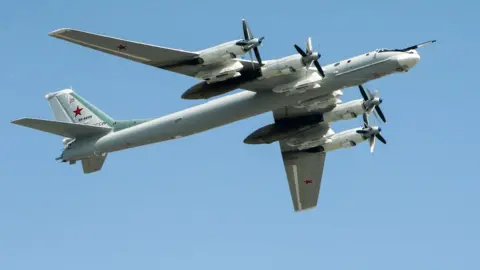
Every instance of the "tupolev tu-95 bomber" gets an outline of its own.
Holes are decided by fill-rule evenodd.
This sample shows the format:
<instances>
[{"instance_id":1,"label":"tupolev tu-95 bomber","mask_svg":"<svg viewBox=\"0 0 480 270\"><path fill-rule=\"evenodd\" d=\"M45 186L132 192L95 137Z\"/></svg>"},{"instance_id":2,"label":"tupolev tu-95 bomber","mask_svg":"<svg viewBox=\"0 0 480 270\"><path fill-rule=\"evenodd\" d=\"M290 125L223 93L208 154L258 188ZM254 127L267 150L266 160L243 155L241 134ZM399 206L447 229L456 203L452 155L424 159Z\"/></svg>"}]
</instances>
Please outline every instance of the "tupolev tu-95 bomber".
<instances>
[{"instance_id":1,"label":"tupolev tu-95 bomber","mask_svg":"<svg viewBox=\"0 0 480 270\"><path fill-rule=\"evenodd\" d=\"M273 111L274 123L258 129L245 138L244 144L267 144L279 142L295 212L313 208L317 205L326 153L338 149L352 147L367 140L373 153L376 140L386 144L380 127L370 124L368 118L371 113L383 122L388 121L380 107L382 100L377 91L372 92L361 85L390 74L409 72L421 59L416 49L436 41L431 41L400 49L379 49L323 66L319 62L320 54L313 50L311 38L307 39L305 48L294 45L296 53L279 59L261 60L260 50L264 37L254 37L247 23L242 20L244 39L230 41L217 46L198 51L189 51L152 45L71 29L61 29L51 32L50 36L134 61L199 79L201 81L182 94L182 99L205 99L216 98L205 103L158 118L130 120L115 120L100 110L69 88L45 95L54 114L55 121L30 118L14 119L15 124L62 136L64 149L58 160L71 164L81 161L84 173L91 173L101 170L108 153L126 149L188 136L257 115ZM363 116L364 126L336 133L330 126L333 122L351 119ZM344 88L358 87L363 98L343 103L340 99ZM236 89L245 89L239 93L216 97ZM241 59L242 55L249 55L251 59Z\"/></svg>"}]
</instances>

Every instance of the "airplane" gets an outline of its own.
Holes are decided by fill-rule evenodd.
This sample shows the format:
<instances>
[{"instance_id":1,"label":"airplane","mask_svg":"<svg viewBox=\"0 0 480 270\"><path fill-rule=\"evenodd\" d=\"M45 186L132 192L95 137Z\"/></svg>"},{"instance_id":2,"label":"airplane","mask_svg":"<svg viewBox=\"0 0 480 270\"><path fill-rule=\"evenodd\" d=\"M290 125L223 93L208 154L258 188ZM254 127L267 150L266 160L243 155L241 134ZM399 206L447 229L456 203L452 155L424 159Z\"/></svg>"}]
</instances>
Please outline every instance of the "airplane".
<instances>
[{"instance_id":1,"label":"airplane","mask_svg":"<svg viewBox=\"0 0 480 270\"><path fill-rule=\"evenodd\" d=\"M355 146L368 140L372 153L377 139L386 144L379 127L369 125L368 116L372 113L384 122L388 121L379 106L382 102L377 90L373 93L363 87L364 83L392 74L407 72L417 64L420 59L417 49L435 41L431 41L401 49L380 49L321 67L319 62L320 54L312 50L310 37L307 41L305 50L294 44L297 54L274 60L262 61L257 50L263 38L254 38L244 20L245 40L227 43L228 50L218 46L197 52L162 47L70 29L59 29L49 34L54 37L107 53L203 80L183 94L184 99L207 99L242 87L244 91L216 98L205 103L157 118L130 120L114 120L69 88L45 95L53 111L55 120L23 118L11 122L15 124L62 136L64 149L58 160L72 164L81 161L84 173L91 173L101 170L108 153L189 136L237 121L272 111L274 118L274 123L258 129L245 138L244 144L267 144L279 142L292 200L294 210L298 212L317 207L326 152ZM330 127L333 122L352 119L363 115L364 126L337 133ZM339 99L343 94L343 89L357 85L363 98L344 103ZM253 49L257 59L249 61L232 57ZM242 47L241 51L232 49L232 45ZM240 64L242 68L238 69L230 67ZM216 55L210 59L204 55Z\"/></svg>"}]
</instances>

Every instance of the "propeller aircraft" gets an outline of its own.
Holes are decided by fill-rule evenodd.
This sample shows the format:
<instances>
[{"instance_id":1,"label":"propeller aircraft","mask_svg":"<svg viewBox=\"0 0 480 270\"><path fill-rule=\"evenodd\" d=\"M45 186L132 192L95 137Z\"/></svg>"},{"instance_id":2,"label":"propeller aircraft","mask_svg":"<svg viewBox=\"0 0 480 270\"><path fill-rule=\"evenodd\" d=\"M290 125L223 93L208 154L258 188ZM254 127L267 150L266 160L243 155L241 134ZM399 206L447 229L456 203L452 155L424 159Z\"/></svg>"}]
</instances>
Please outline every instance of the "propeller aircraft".
<instances>
[{"instance_id":1,"label":"propeller aircraft","mask_svg":"<svg viewBox=\"0 0 480 270\"><path fill-rule=\"evenodd\" d=\"M240 88L245 91L216 98L205 103L158 118L116 121L69 88L45 95L53 111L55 120L24 118L12 121L13 123L64 137L64 150L57 160L71 164L81 161L84 173L91 173L101 170L108 153L192 135L237 121L268 112L273 112L274 122L255 131L245 138L244 144L267 144L279 142L292 199L294 210L301 211L316 207L319 195L326 152L352 147L367 140L373 153L376 140L386 143L379 126L370 126L368 115L372 114L386 123L386 118L380 107L382 100L377 91L371 92L363 87L364 83L392 74L408 72L421 60L417 49L436 41L431 41L401 49L379 49L323 66L319 63L320 53L313 51L311 38L307 39L305 50L296 45L294 47L297 53L280 59L262 60L259 49L265 37L255 37L244 19L242 25L244 38L195 52L157 46L71 29L61 29L51 32L50 36L117 56L202 80L182 94L183 99L207 99ZM331 127L333 122L352 119L362 115L364 120L363 127L335 133ZM340 100L344 89L354 86L359 88L362 98L344 103ZM238 57L249 53L250 62Z\"/></svg>"}]
</instances>

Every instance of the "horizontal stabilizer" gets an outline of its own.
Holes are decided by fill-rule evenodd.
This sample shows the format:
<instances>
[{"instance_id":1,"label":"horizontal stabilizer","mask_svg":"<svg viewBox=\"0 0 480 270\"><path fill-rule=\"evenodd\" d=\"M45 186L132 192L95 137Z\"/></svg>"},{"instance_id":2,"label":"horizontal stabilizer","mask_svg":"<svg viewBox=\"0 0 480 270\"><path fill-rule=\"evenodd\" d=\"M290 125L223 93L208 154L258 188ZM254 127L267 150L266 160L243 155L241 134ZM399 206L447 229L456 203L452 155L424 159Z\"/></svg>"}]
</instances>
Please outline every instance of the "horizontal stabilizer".
<instances>
[{"instance_id":1,"label":"horizontal stabilizer","mask_svg":"<svg viewBox=\"0 0 480 270\"><path fill-rule=\"evenodd\" d=\"M94 126L90 125L63 122L47 120L28 118L23 118L16 120L12 121L12 123L23 126L53 134L61 136L70 138L87 137L97 135L105 134L111 131L111 128Z\"/></svg>"},{"instance_id":2,"label":"horizontal stabilizer","mask_svg":"<svg viewBox=\"0 0 480 270\"><path fill-rule=\"evenodd\" d=\"M103 166L104 163L107 156L106 152L105 154L104 154L100 156L95 156L84 159L82 159L82 163L83 171L85 174L96 172L100 170Z\"/></svg>"}]
</instances>

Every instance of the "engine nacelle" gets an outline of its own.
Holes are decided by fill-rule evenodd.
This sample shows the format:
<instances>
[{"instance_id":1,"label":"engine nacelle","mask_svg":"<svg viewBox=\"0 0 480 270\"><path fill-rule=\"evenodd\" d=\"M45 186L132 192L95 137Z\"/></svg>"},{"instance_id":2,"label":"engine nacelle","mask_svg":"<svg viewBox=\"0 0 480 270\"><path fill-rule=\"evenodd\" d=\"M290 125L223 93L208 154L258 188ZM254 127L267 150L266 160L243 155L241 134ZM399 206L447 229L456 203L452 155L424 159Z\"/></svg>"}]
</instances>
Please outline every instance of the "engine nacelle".
<instances>
[{"instance_id":1,"label":"engine nacelle","mask_svg":"<svg viewBox=\"0 0 480 270\"><path fill-rule=\"evenodd\" d=\"M208 83L212 83L226 80L240 76L242 75L239 71L244 67L241 63L236 61L232 61L232 63L219 67L207 70L204 70L198 73L195 77L202 80L206 81Z\"/></svg>"},{"instance_id":2,"label":"engine nacelle","mask_svg":"<svg viewBox=\"0 0 480 270\"><path fill-rule=\"evenodd\" d=\"M315 152L326 152L333 151L339 149L345 148L349 148L353 147L366 140L366 137L356 132L361 129L357 128L336 133L334 133L333 130L329 130L324 136L312 136L304 138L293 138L287 141L287 144L300 150Z\"/></svg>"},{"instance_id":3,"label":"engine nacelle","mask_svg":"<svg viewBox=\"0 0 480 270\"><path fill-rule=\"evenodd\" d=\"M324 109L331 106L341 103L341 100L338 98L344 94L341 90L336 90L329 95L311 98L311 99L299 101L297 105L294 105L294 107L302 109L303 108L307 109L309 111Z\"/></svg>"},{"instance_id":4,"label":"engine nacelle","mask_svg":"<svg viewBox=\"0 0 480 270\"><path fill-rule=\"evenodd\" d=\"M271 90L276 93L285 93L288 95L286 96L303 93L310 90L316 89L321 87L320 85L321 77L317 76L313 73L309 78L302 80L295 81L290 83L278 85Z\"/></svg>"},{"instance_id":5,"label":"engine nacelle","mask_svg":"<svg viewBox=\"0 0 480 270\"><path fill-rule=\"evenodd\" d=\"M329 143L331 143L331 137L335 134L333 130L329 129L325 134L325 132L319 133L311 133L307 134L304 136L298 136L287 140L286 142L289 146L297 148L299 150L303 150L312 148L320 146Z\"/></svg>"},{"instance_id":6,"label":"engine nacelle","mask_svg":"<svg viewBox=\"0 0 480 270\"><path fill-rule=\"evenodd\" d=\"M198 62L203 65L207 65L215 63L223 62L228 60L236 58L240 55L244 54L247 52L242 48L243 47L235 44L239 41L235 40L218 45L201 51L199 55Z\"/></svg>"},{"instance_id":7,"label":"engine nacelle","mask_svg":"<svg viewBox=\"0 0 480 270\"><path fill-rule=\"evenodd\" d=\"M305 67L302 61L302 57L299 55L292 55L276 60L268 60L262 68L262 77L259 79L263 79L270 78L275 76L286 75L291 74L297 71L297 70L305 68Z\"/></svg>"},{"instance_id":8,"label":"engine nacelle","mask_svg":"<svg viewBox=\"0 0 480 270\"><path fill-rule=\"evenodd\" d=\"M225 61L236 58L237 57L235 54L226 52L224 51L220 52L212 51L213 52L209 52L202 54L199 55L199 63L203 65L207 65L211 64Z\"/></svg>"},{"instance_id":9,"label":"engine nacelle","mask_svg":"<svg viewBox=\"0 0 480 270\"><path fill-rule=\"evenodd\" d=\"M331 141L327 142L326 143L322 145L323 150L327 152L343 148L350 148L355 146L359 143L360 143L366 140L365 139L362 135L357 133L358 128L355 128L338 133L330 137Z\"/></svg>"},{"instance_id":10,"label":"engine nacelle","mask_svg":"<svg viewBox=\"0 0 480 270\"><path fill-rule=\"evenodd\" d=\"M327 108L327 107L341 103L341 100L337 98L328 96L330 97L323 97L306 100L301 102L293 107L300 108L305 108L309 111L323 109Z\"/></svg>"},{"instance_id":11,"label":"engine nacelle","mask_svg":"<svg viewBox=\"0 0 480 270\"><path fill-rule=\"evenodd\" d=\"M355 118L360 115L362 115L365 111L364 105L364 101L363 99L359 99L357 100L356 100L337 105L333 110L328 112L324 113L324 117L325 121L329 122L333 122L343 120L347 120Z\"/></svg>"},{"instance_id":12,"label":"engine nacelle","mask_svg":"<svg viewBox=\"0 0 480 270\"><path fill-rule=\"evenodd\" d=\"M324 138L316 138L318 139L314 139L307 141L300 142L296 141L288 141L287 144L298 149L299 150L303 150L312 148L317 147L324 144L328 139Z\"/></svg>"},{"instance_id":13,"label":"engine nacelle","mask_svg":"<svg viewBox=\"0 0 480 270\"><path fill-rule=\"evenodd\" d=\"M342 141L340 144L341 148L350 148L356 146L356 143L352 140L344 140L346 141Z\"/></svg>"}]
</instances>

